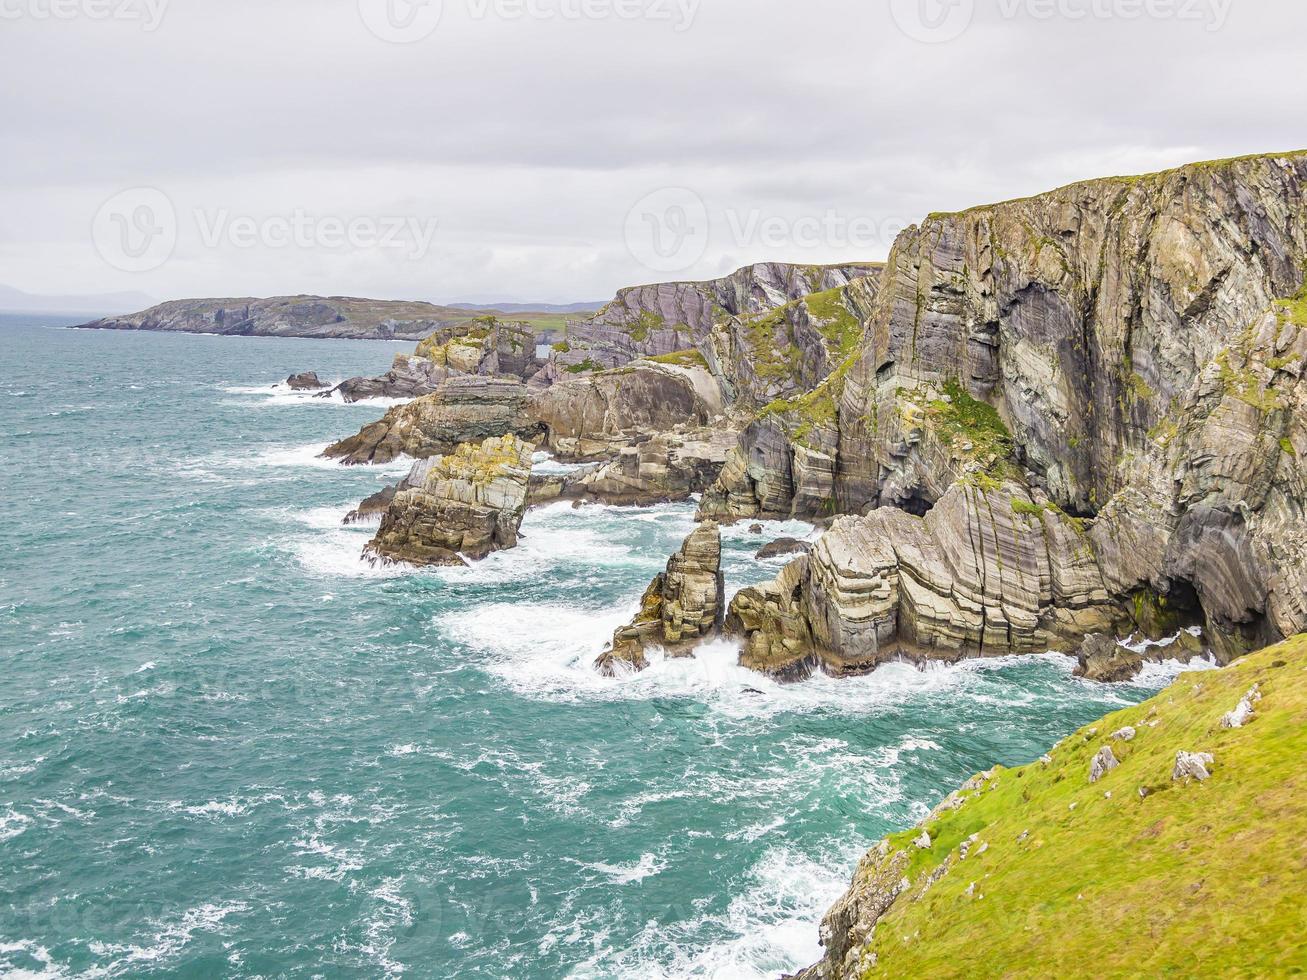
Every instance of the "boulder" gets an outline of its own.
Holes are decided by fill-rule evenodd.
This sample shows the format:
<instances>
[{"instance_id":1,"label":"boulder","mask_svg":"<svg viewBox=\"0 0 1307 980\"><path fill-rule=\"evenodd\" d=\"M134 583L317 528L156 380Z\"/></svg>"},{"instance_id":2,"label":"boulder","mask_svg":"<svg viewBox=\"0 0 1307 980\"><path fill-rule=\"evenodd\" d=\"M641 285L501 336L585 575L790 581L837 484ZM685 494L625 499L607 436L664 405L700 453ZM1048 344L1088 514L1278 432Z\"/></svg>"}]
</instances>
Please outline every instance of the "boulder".
<instances>
[{"instance_id":1,"label":"boulder","mask_svg":"<svg viewBox=\"0 0 1307 980\"><path fill-rule=\"evenodd\" d=\"M1209 768L1214 762L1214 757L1209 753L1192 753L1184 751L1179 751L1177 756L1172 776L1173 781L1180 781L1190 779L1201 781L1209 779L1211 775Z\"/></svg>"},{"instance_id":2,"label":"boulder","mask_svg":"<svg viewBox=\"0 0 1307 980\"><path fill-rule=\"evenodd\" d=\"M516 545L525 507L532 460L532 446L512 434L461 445L451 454L417 462L406 481L407 487L396 492L376 535L365 551L366 557L384 562L400 562L422 566L463 564Z\"/></svg>"},{"instance_id":3,"label":"boulder","mask_svg":"<svg viewBox=\"0 0 1307 980\"><path fill-rule=\"evenodd\" d=\"M648 665L647 652L659 648L669 656L688 656L699 644L715 635L722 624L724 587L721 565L721 540L719 527L711 522L700 525L685 541L682 547L670 560L665 571L655 578L643 596L639 613L631 623L615 632L611 648L600 657L596 665L602 673L612 677L621 670L644 670Z\"/></svg>"},{"instance_id":4,"label":"boulder","mask_svg":"<svg viewBox=\"0 0 1307 980\"><path fill-rule=\"evenodd\" d=\"M1094 757L1091 763L1088 779L1091 784L1097 782L1110 771L1117 768L1120 764L1110 746L1104 746Z\"/></svg>"},{"instance_id":5,"label":"boulder","mask_svg":"<svg viewBox=\"0 0 1307 980\"><path fill-rule=\"evenodd\" d=\"M290 376L286 381L286 385L293 390L300 391L321 389L327 387L318 377L315 372L309 371Z\"/></svg>"}]
</instances>

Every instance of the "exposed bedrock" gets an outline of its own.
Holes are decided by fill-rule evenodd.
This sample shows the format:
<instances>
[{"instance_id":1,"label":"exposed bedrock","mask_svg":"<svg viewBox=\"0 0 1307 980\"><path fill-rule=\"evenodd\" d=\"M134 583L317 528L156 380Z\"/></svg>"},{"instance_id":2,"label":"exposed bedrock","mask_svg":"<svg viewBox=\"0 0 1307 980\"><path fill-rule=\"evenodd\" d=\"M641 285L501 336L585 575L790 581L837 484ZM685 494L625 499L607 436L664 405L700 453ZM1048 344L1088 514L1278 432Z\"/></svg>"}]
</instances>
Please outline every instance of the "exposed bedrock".
<instances>
[{"instance_id":1,"label":"exposed bedrock","mask_svg":"<svg viewBox=\"0 0 1307 980\"><path fill-rule=\"evenodd\" d=\"M535 336L533 328L527 323L501 321L494 317L482 317L467 323L442 328L420 342L412 355L396 354L391 370L381 377L348 379L331 391L349 402L372 398L413 398L434 392L449 378L464 375L498 375L526 379L540 367L535 355Z\"/></svg>"},{"instance_id":2,"label":"exposed bedrock","mask_svg":"<svg viewBox=\"0 0 1307 980\"><path fill-rule=\"evenodd\" d=\"M450 454L416 462L404 486L393 496L377 534L364 552L367 557L387 562L402 562L422 566L462 565L471 560L480 560L495 551L515 547L525 507L531 467L532 447L521 439L509 435L461 445Z\"/></svg>"},{"instance_id":3,"label":"exposed bedrock","mask_svg":"<svg viewBox=\"0 0 1307 980\"><path fill-rule=\"evenodd\" d=\"M633 622L615 632L611 648L598 659L596 665L601 672L612 675L624 670L644 670L648 665L648 653L659 648L669 656L688 656L698 644L716 634L722 625L724 588L721 564L721 540L719 527L713 523L704 523L688 536L682 547L670 560L665 571L655 578L643 596L640 610Z\"/></svg>"},{"instance_id":4,"label":"exposed bedrock","mask_svg":"<svg viewBox=\"0 0 1307 980\"><path fill-rule=\"evenodd\" d=\"M556 345L547 365L533 380L533 385L542 387L581 373L618 367L640 357L666 355L693 349L707 350L707 339L715 324L730 317L763 313L814 293L841 288L856 278L876 274L880 266L870 263L836 266L808 266L777 263L762 263L740 269L721 279L699 282L671 282L632 287L621 290L613 301L591 319L568 321L566 340Z\"/></svg>"},{"instance_id":5,"label":"exposed bedrock","mask_svg":"<svg viewBox=\"0 0 1307 980\"><path fill-rule=\"evenodd\" d=\"M987 488L959 482L924 519L894 508L880 509L863 518L838 518L808 556L789 565L773 584L743 590L732 602L726 630L743 638L742 664L787 680L803 676L818 667L834 674L865 672L892 658L953 661L967 657L1075 648L1086 633L1113 628L1124 616L1108 595L1085 532L1079 523L1014 483Z\"/></svg>"},{"instance_id":6,"label":"exposed bedrock","mask_svg":"<svg viewBox=\"0 0 1307 980\"><path fill-rule=\"evenodd\" d=\"M547 429L549 448L559 457L574 460L594 460L608 458L632 444L683 426L703 426L721 415L723 408L720 389L708 371L698 364L666 364L640 360L616 370L569 379L532 394L529 409L531 416Z\"/></svg>"},{"instance_id":7,"label":"exposed bedrock","mask_svg":"<svg viewBox=\"0 0 1307 980\"><path fill-rule=\"evenodd\" d=\"M1200 623L1223 661L1307 628L1307 524L1303 515L1304 361L1307 154L1208 163L1141 178L1091 181L1025 200L930 218L901 236L890 257L858 357L809 394L767 408L748 427L701 506L700 516L720 520L874 512L880 506L922 516L939 533L957 482L978 486L1015 482L1059 510L1082 518L1107 607L1137 621L1140 607ZM985 611L983 641L976 633L975 584L962 577L935 582L957 609L905 606L888 640L900 649L969 652L1021 649L1065 636L1056 616L1028 602L1000 602L1012 616ZM811 662L842 670L879 655L865 638L822 634L823 610L810 608ZM873 515L909 573L892 575L915 604L922 571L900 554L899 541L916 525ZM1082 615L1086 609L1053 592L1052 607ZM953 532L963 542L977 527L970 517ZM968 565L986 566L978 538ZM819 587L804 601L824 605ZM780 633L797 644L791 622Z\"/></svg>"},{"instance_id":8,"label":"exposed bedrock","mask_svg":"<svg viewBox=\"0 0 1307 980\"><path fill-rule=\"evenodd\" d=\"M435 392L389 410L381 420L366 426L357 434L327 447L323 455L348 465L385 464L404 454L420 460L451 451L462 443L482 441L488 437L511 434L533 442L543 436L543 427L528 412L527 387L520 380L475 376L450 378Z\"/></svg>"},{"instance_id":9,"label":"exposed bedrock","mask_svg":"<svg viewBox=\"0 0 1307 980\"><path fill-rule=\"evenodd\" d=\"M618 506L643 506L688 500L692 495L703 492L717 478L726 457L736 444L737 433L728 428L687 428L682 426L671 432L661 433L632 446L622 448L616 458L575 474L563 475L540 475L533 477L530 501L533 505L559 501L595 502Z\"/></svg>"}]
</instances>

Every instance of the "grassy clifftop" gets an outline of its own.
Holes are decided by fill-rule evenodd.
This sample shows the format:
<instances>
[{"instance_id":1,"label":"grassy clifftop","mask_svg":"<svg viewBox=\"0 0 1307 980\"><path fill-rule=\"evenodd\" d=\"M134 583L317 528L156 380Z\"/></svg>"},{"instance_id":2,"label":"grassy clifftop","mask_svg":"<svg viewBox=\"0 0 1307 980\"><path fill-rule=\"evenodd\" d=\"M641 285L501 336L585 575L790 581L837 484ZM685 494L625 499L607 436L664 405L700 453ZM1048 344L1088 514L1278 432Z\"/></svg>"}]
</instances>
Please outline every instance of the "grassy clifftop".
<instances>
[{"instance_id":1,"label":"grassy clifftop","mask_svg":"<svg viewBox=\"0 0 1307 980\"><path fill-rule=\"evenodd\" d=\"M1021 769L997 770L972 780L920 827L891 838L860 867L853 891L842 901L852 947L829 975L870 977L1283 976L1307 972L1307 637L1299 637L1217 671L1185 675L1154 699L1110 716L1064 740L1044 759ZM1211 754L1209 779L1173 778L1178 752ZM1260 693L1252 720L1240 728L1223 728L1222 720L1256 684ZM868 909L902 888L867 940ZM1091 764L1106 747L1117 764L1091 783Z\"/></svg>"}]
</instances>

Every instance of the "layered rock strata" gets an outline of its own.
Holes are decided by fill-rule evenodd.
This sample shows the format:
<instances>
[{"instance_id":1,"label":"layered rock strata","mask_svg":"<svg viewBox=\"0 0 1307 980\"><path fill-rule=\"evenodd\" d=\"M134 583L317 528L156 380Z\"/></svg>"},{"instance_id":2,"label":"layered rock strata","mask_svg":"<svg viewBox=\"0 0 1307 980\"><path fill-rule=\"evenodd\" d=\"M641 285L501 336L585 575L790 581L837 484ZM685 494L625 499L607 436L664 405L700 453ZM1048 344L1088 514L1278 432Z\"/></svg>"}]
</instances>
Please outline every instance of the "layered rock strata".
<instances>
[{"instance_id":1,"label":"layered rock strata","mask_svg":"<svg viewBox=\"0 0 1307 980\"><path fill-rule=\"evenodd\" d=\"M540 367L535 355L535 334L530 324L503 322L493 317L481 317L469 323L439 329L419 343L413 355L397 354L389 371L380 377L348 379L330 392L350 402L373 398L413 398L434 392L448 379L462 375L483 375L528 378Z\"/></svg>"},{"instance_id":2,"label":"layered rock strata","mask_svg":"<svg viewBox=\"0 0 1307 980\"><path fill-rule=\"evenodd\" d=\"M400 562L422 566L457 566L515 546L524 512L532 462L532 446L508 434L476 443L465 443L450 454L416 462L404 488L395 493L376 535L365 551L365 557L386 562Z\"/></svg>"},{"instance_id":3,"label":"layered rock strata","mask_svg":"<svg viewBox=\"0 0 1307 980\"><path fill-rule=\"evenodd\" d=\"M619 451L615 459L569 475L537 475L532 479L531 504L540 504L558 501L596 502L617 506L647 506L661 503L682 502L703 491L716 479L727 456L736 444L738 434L729 428L689 428L679 425L675 430L659 434Z\"/></svg>"},{"instance_id":4,"label":"layered rock strata","mask_svg":"<svg viewBox=\"0 0 1307 980\"><path fill-rule=\"evenodd\" d=\"M681 548L670 560L665 571L655 578L643 596L640 610L633 622L615 632L611 648L600 657L596 665L601 672L612 676L620 671L643 670L648 666L648 653L658 648L670 656L687 656L700 643L716 634L722 623L724 587L721 563L721 540L719 527L711 522L700 525L686 540Z\"/></svg>"},{"instance_id":5,"label":"layered rock strata","mask_svg":"<svg viewBox=\"0 0 1307 980\"><path fill-rule=\"evenodd\" d=\"M543 387L578 373L615 368L641 357L665 355L690 349L705 350L705 343L715 324L730 317L762 313L814 293L843 287L856 278L876 274L879 267L872 263L837 266L805 266L776 263L762 263L741 269L722 279L699 282L672 282L633 287L619 291L617 297L592 318L568 322L566 340L556 345L547 365L532 383Z\"/></svg>"},{"instance_id":6,"label":"layered rock strata","mask_svg":"<svg viewBox=\"0 0 1307 980\"><path fill-rule=\"evenodd\" d=\"M540 439L544 429L528 410L526 386L519 380L473 376L450 378L436 392L389 410L381 420L366 426L356 435L329 446L322 455L327 458L338 459L345 465L384 464L404 455L422 459L453 451L460 444L508 434L530 441Z\"/></svg>"},{"instance_id":7,"label":"layered rock strata","mask_svg":"<svg viewBox=\"0 0 1307 980\"><path fill-rule=\"evenodd\" d=\"M958 481L1019 481L1065 513L1086 519L1090 551L1110 603L1128 614L1137 602L1197 615L1223 660L1305 628L1301 387L1304 263L1307 259L1307 154L1289 154L1201 164L1151 176L1085 182L1029 199L932 217L903 234L893 249L856 359L817 389L750 424L717 485L705 495L701 516L725 520L762 516L821 517L890 507L918 515L939 507ZM974 528L964 523L950 533L964 537Z\"/></svg>"}]
</instances>

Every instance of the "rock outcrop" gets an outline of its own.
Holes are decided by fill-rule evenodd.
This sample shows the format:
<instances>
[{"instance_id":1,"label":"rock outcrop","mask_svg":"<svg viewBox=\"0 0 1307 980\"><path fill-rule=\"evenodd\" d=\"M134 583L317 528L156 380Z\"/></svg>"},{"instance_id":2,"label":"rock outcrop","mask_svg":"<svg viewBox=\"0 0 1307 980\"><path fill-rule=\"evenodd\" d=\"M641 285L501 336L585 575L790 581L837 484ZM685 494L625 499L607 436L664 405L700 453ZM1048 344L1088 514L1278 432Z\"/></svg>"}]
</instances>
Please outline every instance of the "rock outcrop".
<instances>
[{"instance_id":1,"label":"rock outcrop","mask_svg":"<svg viewBox=\"0 0 1307 980\"><path fill-rule=\"evenodd\" d=\"M775 540L762 547L754 556L759 560L765 560L799 554L809 554L813 548L809 542L789 537L783 537Z\"/></svg>"},{"instance_id":2,"label":"rock outcrop","mask_svg":"<svg viewBox=\"0 0 1307 980\"><path fill-rule=\"evenodd\" d=\"M374 560L426 566L462 565L485 557L492 552L515 547L524 512L532 462L532 447L521 439L509 435L487 439L480 444L465 443L450 454L416 462L404 488L395 493L376 535L364 553Z\"/></svg>"},{"instance_id":3,"label":"rock outcrop","mask_svg":"<svg viewBox=\"0 0 1307 980\"><path fill-rule=\"evenodd\" d=\"M670 656L687 656L700 643L714 635L721 626L724 590L721 557L720 529L714 523L701 524L687 539L682 547L669 561L666 571L655 578L643 596L640 610L633 622L615 632L611 648L595 664L602 673L612 675L622 670L644 670L648 665L647 653L658 648Z\"/></svg>"},{"instance_id":4,"label":"rock outcrop","mask_svg":"<svg viewBox=\"0 0 1307 980\"><path fill-rule=\"evenodd\" d=\"M190 299L163 303L136 314L110 317L82 325L89 329L164 331L249 336L266 336L351 339L418 340L439 329L467 322L475 314L467 310L443 307L423 302L386 301L347 297L297 296L265 298Z\"/></svg>"},{"instance_id":5,"label":"rock outcrop","mask_svg":"<svg viewBox=\"0 0 1307 980\"><path fill-rule=\"evenodd\" d=\"M299 391L316 390L328 387L318 377L315 372L310 371L296 374L287 378L286 385L293 390Z\"/></svg>"},{"instance_id":6,"label":"rock outcrop","mask_svg":"<svg viewBox=\"0 0 1307 980\"><path fill-rule=\"evenodd\" d=\"M356 435L329 446L322 455L327 458L338 459L346 465L385 464L405 454L419 460L451 452L460 444L508 434L533 442L542 437L544 428L528 412L526 385L518 380L477 376L454 377L443 383L436 392L389 410L381 420L366 426Z\"/></svg>"},{"instance_id":7,"label":"rock outcrop","mask_svg":"<svg viewBox=\"0 0 1307 980\"><path fill-rule=\"evenodd\" d=\"M1076 676L1103 683L1113 683L1127 681L1138 675L1145 662L1141 654L1121 646L1111 635L1093 634L1085 639L1077 653L1078 665L1074 672Z\"/></svg>"},{"instance_id":8,"label":"rock outcrop","mask_svg":"<svg viewBox=\"0 0 1307 980\"><path fill-rule=\"evenodd\" d=\"M570 475L541 475L533 477L531 495L532 505L564 500L601 503L617 506L640 506L687 501L693 494L701 493L715 481L728 454L736 444L737 434L729 428L688 428L679 425L675 430L659 434L619 451L617 458Z\"/></svg>"},{"instance_id":9,"label":"rock outcrop","mask_svg":"<svg viewBox=\"0 0 1307 980\"><path fill-rule=\"evenodd\" d=\"M556 345L548 363L533 382L538 386L546 386L576 374L619 367L637 358L671 354L692 349L706 352L708 335L717 323L728 318L763 313L814 293L844 287L853 279L877 274L879 266L872 263L837 266L805 266L776 263L761 263L741 269L722 279L699 282L670 282L621 289L615 299L589 320L568 321L566 340Z\"/></svg>"},{"instance_id":10,"label":"rock outcrop","mask_svg":"<svg viewBox=\"0 0 1307 980\"><path fill-rule=\"evenodd\" d=\"M746 431L702 505L700 516L720 520L861 513L884 507L921 515L944 506L955 485L1018 482L1032 501L1073 517L1057 526L1088 531L1077 566L1093 581L1094 602L1067 607L1074 622L1092 632L1142 603L1199 620L1222 660L1307 628L1307 520L1304 516L1303 338L1307 317L1304 265L1307 261L1307 153L1200 164L1146 177L1089 181L1032 198L930 218L899 236L877 292L858 355L813 391L765 410ZM926 591L960 592L969 598L929 612L945 636L969 616L987 620L983 642L968 633L959 650L1015 650L1055 633L1059 648L1068 638L1046 611L1020 601L1015 617L973 607L975 583L939 578ZM950 536L964 540L976 526L953 509ZM975 554L961 563L982 568L989 559ZM1031 632L1020 623L1033 613L1042 623ZM828 612L814 607L810 621L822 622Z\"/></svg>"},{"instance_id":11,"label":"rock outcrop","mask_svg":"<svg viewBox=\"0 0 1307 980\"><path fill-rule=\"evenodd\" d=\"M625 448L679 427L702 427L723 413L722 395L710 373L699 362L669 363L640 360L621 368L572 378L531 394L530 411L533 417L547 429L549 449L558 457L573 460L608 459Z\"/></svg>"},{"instance_id":12,"label":"rock outcrop","mask_svg":"<svg viewBox=\"0 0 1307 980\"><path fill-rule=\"evenodd\" d=\"M1086 633L1112 626L1126 615L1111 602L1082 524L1014 482L986 486L959 481L923 519L894 508L880 508L864 518L838 518L809 555L786 568L774 584L741 591L732 603L727 628L744 639L743 664L783 678L802 676L817 664L832 674L864 672L892 658L953 661L969 657L1075 648Z\"/></svg>"},{"instance_id":13,"label":"rock outcrop","mask_svg":"<svg viewBox=\"0 0 1307 980\"><path fill-rule=\"evenodd\" d=\"M464 375L506 376L526 380L540 367L535 355L535 333L530 324L502 322L491 315L455 326L440 328L420 342L412 355L396 354L390 371L379 377L350 379L337 386L330 394L339 394L347 403L371 398L413 398L434 392L449 378Z\"/></svg>"}]
</instances>

